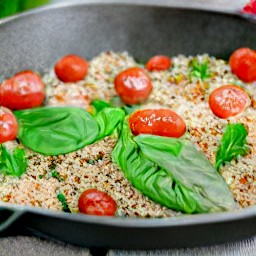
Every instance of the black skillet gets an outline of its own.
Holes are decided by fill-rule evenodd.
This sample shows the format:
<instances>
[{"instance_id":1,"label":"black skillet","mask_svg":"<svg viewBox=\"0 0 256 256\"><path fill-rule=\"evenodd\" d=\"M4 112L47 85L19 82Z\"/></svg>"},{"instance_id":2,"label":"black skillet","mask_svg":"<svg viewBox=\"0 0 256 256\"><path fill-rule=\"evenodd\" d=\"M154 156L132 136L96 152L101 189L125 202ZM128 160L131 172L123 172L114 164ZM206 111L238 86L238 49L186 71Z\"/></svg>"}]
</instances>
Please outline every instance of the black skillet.
<instances>
[{"instance_id":1,"label":"black skillet","mask_svg":"<svg viewBox=\"0 0 256 256\"><path fill-rule=\"evenodd\" d=\"M244 46L256 48L256 25L250 15L241 15L236 10L228 9L210 9L205 5L199 6L200 1L121 1L100 1L92 0L81 3L70 3L51 6L0 21L0 81L16 72L26 69L32 69L42 72L49 67L60 57L68 53L76 53L89 59L105 50L127 51L141 61L145 61L151 56L159 53L171 56L179 54L192 55L206 53L219 57L226 58L236 49ZM221 243L256 236L256 206L241 211L213 214L201 214L162 219L148 219L96 217L77 214L70 214L29 207L19 206L1 203L0 214L0 234L3 236L7 234L24 234L24 229L30 234L45 237L91 248L152 249L199 246L217 243Z\"/></svg>"}]
</instances>

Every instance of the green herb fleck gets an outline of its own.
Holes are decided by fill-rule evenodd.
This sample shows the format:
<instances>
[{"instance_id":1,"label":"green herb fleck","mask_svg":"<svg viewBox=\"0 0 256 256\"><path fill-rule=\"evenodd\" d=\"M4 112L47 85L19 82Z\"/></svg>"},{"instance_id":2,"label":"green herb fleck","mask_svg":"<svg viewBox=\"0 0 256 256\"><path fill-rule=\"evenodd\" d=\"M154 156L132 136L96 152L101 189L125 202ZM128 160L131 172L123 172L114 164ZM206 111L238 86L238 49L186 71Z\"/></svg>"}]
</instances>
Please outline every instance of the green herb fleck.
<instances>
[{"instance_id":1,"label":"green herb fleck","mask_svg":"<svg viewBox=\"0 0 256 256\"><path fill-rule=\"evenodd\" d=\"M92 165L95 165L95 160L93 159L89 159L88 163Z\"/></svg>"},{"instance_id":2,"label":"green herb fleck","mask_svg":"<svg viewBox=\"0 0 256 256\"><path fill-rule=\"evenodd\" d=\"M62 203L62 210L65 212L71 213L71 212L68 205L66 198L62 193L60 193L57 195L57 199Z\"/></svg>"},{"instance_id":3,"label":"green herb fleck","mask_svg":"<svg viewBox=\"0 0 256 256\"><path fill-rule=\"evenodd\" d=\"M41 179L45 176L43 175L38 175L38 178Z\"/></svg>"},{"instance_id":4,"label":"green herb fleck","mask_svg":"<svg viewBox=\"0 0 256 256\"><path fill-rule=\"evenodd\" d=\"M61 182L62 181L64 181L64 178L62 177L60 177L59 173L54 170L53 170L51 174L52 174L52 177L57 179L57 180Z\"/></svg>"},{"instance_id":5,"label":"green herb fleck","mask_svg":"<svg viewBox=\"0 0 256 256\"><path fill-rule=\"evenodd\" d=\"M203 80L210 77L209 68L209 62L206 60L205 60L200 63L199 62L197 59L193 59L190 63L189 65L190 67L190 76L192 77L196 77Z\"/></svg>"}]
</instances>

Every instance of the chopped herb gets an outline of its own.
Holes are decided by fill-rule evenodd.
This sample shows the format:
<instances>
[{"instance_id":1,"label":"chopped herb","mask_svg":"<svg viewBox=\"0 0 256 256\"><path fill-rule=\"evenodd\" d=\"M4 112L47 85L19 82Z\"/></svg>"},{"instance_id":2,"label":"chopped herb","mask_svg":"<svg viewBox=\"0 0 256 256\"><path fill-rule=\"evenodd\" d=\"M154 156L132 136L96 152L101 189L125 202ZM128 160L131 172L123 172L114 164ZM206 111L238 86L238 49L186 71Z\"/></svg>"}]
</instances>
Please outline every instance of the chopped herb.
<instances>
[{"instance_id":1,"label":"chopped herb","mask_svg":"<svg viewBox=\"0 0 256 256\"><path fill-rule=\"evenodd\" d=\"M54 170L52 172L52 177L57 179L57 180L61 182L62 181L64 181L64 178L62 177L60 177L59 173Z\"/></svg>"},{"instance_id":2,"label":"chopped herb","mask_svg":"<svg viewBox=\"0 0 256 256\"><path fill-rule=\"evenodd\" d=\"M94 165L95 165L95 160L94 159L90 159L88 162L89 164Z\"/></svg>"},{"instance_id":3,"label":"chopped herb","mask_svg":"<svg viewBox=\"0 0 256 256\"><path fill-rule=\"evenodd\" d=\"M67 203L66 197L61 193L60 192L57 196L57 198L62 204L62 210L65 212L71 213L71 212Z\"/></svg>"},{"instance_id":4,"label":"chopped herb","mask_svg":"<svg viewBox=\"0 0 256 256\"><path fill-rule=\"evenodd\" d=\"M57 164L53 164L48 168L51 170L55 170L55 169L57 166Z\"/></svg>"},{"instance_id":5,"label":"chopped herb","mask_svg":"<svg viewBox=\"0 0 256 256\"><path fill-rule=\"evenodd\" d=\"M38 178L41 179L45 176L43 175L38 175Z\"/></svg>"},{"instance_id":6,"label":"chopped herb","mask_svg":"<svg viewBox=\"0 0 256 256\"><path fill-rule=\"evenodd\" d=\"M206 60L205 60L200 63L199 62L197 59L193 59L190 63L189 65L190 67L190 75L191 77L195 77L199 78L203 80L210 77L209 68L209 62Z\"/></svg>"}]
</instances>

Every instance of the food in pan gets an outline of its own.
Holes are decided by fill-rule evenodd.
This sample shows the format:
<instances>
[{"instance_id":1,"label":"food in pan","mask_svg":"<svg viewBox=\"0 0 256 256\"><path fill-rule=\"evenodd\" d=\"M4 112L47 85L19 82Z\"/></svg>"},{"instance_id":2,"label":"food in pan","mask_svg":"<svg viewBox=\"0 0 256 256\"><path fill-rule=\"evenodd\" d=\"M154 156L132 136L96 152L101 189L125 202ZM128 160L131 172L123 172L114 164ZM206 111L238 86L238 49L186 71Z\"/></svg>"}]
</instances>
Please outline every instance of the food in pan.
<instances>
[{"instance_id":1,"label":"food in pan","mask_svg":"<svg viewBox=\"0 0 256 256\"><path fill-rule=\"evenodd\" d=\"M68 212L110 216L167 217L187 213L201 213L225 211L256 205L255 157L256 137L256 114L255 103L256 91L255 86L256 52L247 48L242 48L235 51L228 62L207 55L170 57L161 55L151 57L145 65L135 61L128 53L104 52L89 61L77 55L67 55L58 60L52 69L41 77L34 71L23 71L2 82L0 88L0 139L1 143L0 168L0 201Z\"/></svg>"}]
</instances>

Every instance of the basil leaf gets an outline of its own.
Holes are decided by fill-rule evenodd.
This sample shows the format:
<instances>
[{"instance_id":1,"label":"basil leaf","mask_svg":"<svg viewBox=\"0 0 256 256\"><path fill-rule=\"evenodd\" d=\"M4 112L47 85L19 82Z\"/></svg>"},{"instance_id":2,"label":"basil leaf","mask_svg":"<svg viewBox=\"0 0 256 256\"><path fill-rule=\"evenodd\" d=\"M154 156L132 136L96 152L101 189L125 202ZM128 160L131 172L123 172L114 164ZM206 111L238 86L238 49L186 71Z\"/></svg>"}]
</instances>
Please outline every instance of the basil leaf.
<instances>
[{"instance_id":1,"label":"basil leaf","mask_svg":"<svg viewBox=\"0 0 256 256\"><path fill-rule=\"evenodd\" d=\"M216 157L216 167L218 171L219 169L223 163L229 162L233 159L235 159L239 156L242 156L247 154L249 150L248 143L247 145L246 138L248 134L247 131L243 125L244 124L238 123L236 124L228 124L225 131L218 149Z\"/></svg>"},{"instance_id":2,"label":"basil leaf","mask_svg":"<svg viewBox=\"0 0 256 256\"><path fill-rule=\"evenodd\" d=\"M130 115L131 114L135 111L139 109L141 106L142 105L126 105L122 107L123 110L124 108L124 110L126 114L126 115Z\"/></svg>"},{"instance_id":3,"label":"basil leaf","mask_svg":"<svg viewBox=\"0 0 256 256\"><path fill-rule=\"evenodd\" d=\"M22 144L35 151L47 155L59 155L68 153L79 149L94 142L98 136L99 128L97 123L90 114L81 108L63 107L45 107L41 108L28 109L14 112L19 124L19 129L18 136L21 140Z\"/></svg>"},{"instance_id":4,"label":"basil leaf","mask_svg":"<svg viewBox=\"0 0 256 256\"><path fill-rule=\"evenodd\" d=\"M235 205L233 197L221 175L214 169L209 161L199 152L194 147L190 142L179 139L147 135L141 135L133 137L127 124L125 122L121 135L117 144L112 153L113 161L119 165L132 185L144 194L156 202L169 208L188 213L215 212L229 209L233 209Z\"/></svg>"},{"instance_id":5,"label":"basil leaf","mask_svg":"<svg viewBox=\"0 0 256 256\"><path fill-rule=\"evenodd\" d=\"M27 159L25 154L25 150L22 148L18 147L12 150L8 150L4 145L0 145L0 171L1 172L5 174L19 177L24 173L26 172L27 164Z\"/></svg>"},{"instance_id":6,"label":"basil leaf","mask_svg":"<svg viewBox=\"0 0 256 256\"><path fill-rule=\"evenodd\" d=\"M95 112L94 110L94 115L95 115L105 108L110 107L111 107L111 104L103 100L97 99L98 100L93 100L91 103L92 107L93 105Z\"/></svg>"},{"instance_id":7,"label":"basil leaf","mask_svg":"<svg viewBox=\"0 0 256 256\"><path fill-rule=\"evenodd\" d=\"M208 64L209 64L207 60L204 60L201 64L197 59L193 59L190 63L190 76L195 77L196 77L203 80L210 77L209 69Z\"/></svg>"},{"instance_id":8,"label":"basil leaf","mask_svg":"<svg viewBox=\"0 0 256 256\"><path fill-rule=\"evenodd\" d=\"M97 141L98 140L104 137L111 135L117 127L123 120L125 116L125 114L123 110L119 108L105 108L102 110L96 115L95 120L98 123L99 127L99 132L97 137Z\"/></svg>"}]
</instances>

